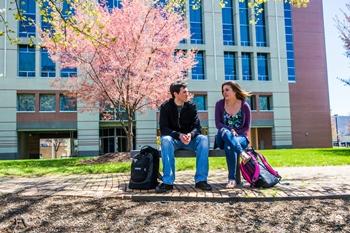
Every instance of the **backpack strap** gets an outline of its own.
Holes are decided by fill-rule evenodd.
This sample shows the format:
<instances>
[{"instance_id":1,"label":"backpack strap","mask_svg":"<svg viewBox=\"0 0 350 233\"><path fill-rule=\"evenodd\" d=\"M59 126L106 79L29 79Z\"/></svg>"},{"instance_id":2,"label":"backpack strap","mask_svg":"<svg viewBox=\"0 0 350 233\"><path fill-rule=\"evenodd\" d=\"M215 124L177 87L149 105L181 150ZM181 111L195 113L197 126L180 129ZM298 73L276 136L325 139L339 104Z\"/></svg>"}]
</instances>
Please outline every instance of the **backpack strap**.
<instances>
[{"instance_id":1,"label":"backpack strap","mask_svg":"<svg viewBox=\"0 0 350 233\"><path fill-rule=\"evenodd\" d=\"M260 173L260 168L257 160L255 156L251 156L251 160L252 159L255 166L255 170L252 178L252 184L253 184L258 181L258 180Z\"/></svg>"},{"instance_id":2,"label":"backpack strap","mask_svg":"<svg viewBox=\"0 0 350 233\"><path fill-rule=\"evenodd\" d=\"M275 171L267 161L265 157L261 154L260 153L256 153L259 158L262 162L268 171L273 175L279 178L281 178L281 176L277 173L279 172Z\"/></svg>"},{"instance_id":3,"label":"backpack strap","mask_svg":"<svg viewBox=\"0 0 350 233\"><path fill-rule=\"evenodd\" d=\"M248 183L252 183L251 178L248 174L243 163L241 161L240 166L240 170L242 174L242 175Z\"/></svg>"},{"instance_id":4,"label":"backpack strap","mask_svg":"<svg viewBox=\"0 0 350 233\"><path fill-rule=\"evenodd\" d=\"M153 155L158 155L156 156L160 157L160 153L159 150L156 149L150 146L146 145L145 145L141 147L140 152L142 154L147 153L151 153Z\"/></svg>"}]
</instances>

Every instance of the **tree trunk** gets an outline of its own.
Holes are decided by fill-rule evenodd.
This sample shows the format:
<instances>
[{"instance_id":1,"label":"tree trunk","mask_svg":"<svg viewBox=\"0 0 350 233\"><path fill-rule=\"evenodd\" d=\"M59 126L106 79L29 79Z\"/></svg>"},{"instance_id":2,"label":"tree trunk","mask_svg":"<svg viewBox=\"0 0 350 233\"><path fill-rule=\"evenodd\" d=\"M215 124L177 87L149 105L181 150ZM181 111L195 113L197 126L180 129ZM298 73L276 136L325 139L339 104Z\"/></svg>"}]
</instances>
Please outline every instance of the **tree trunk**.
<instances>
[{"instance_id":1,"label":"tree trunk","mask_svg":"<svg viewBox=\"0 0 350 233\"><path fill-rule=\"evenodd\" d=\"M130 113L129 115L128 113L128 122L127 139L127 151L131 151L133 148L133 136L134 138L133 129L133 118Z\"/></svg>"}]
</instances>

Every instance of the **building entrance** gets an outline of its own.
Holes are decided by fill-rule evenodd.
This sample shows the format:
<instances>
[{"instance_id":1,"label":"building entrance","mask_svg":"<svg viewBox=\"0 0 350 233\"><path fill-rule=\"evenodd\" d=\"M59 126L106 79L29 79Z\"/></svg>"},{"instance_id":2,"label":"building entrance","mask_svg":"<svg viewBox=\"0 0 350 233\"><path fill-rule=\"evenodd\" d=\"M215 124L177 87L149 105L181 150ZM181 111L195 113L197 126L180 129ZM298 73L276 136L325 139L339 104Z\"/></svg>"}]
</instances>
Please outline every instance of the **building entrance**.
<instances>
[{"instance_id":1,"label":"building entrance","mask_svg":"<svg viewBox=\"0 0 350 233\"><path fill-rule=\"evenodd\" d=\"M115 128L101 128L100 131L100 154L112 153L121 152L126 152L127 150L127 137L125 132L122 128L118 127L113 127ZM134 140L134 146L135 144L135 138Z\"/></svg>"}]
</instances>

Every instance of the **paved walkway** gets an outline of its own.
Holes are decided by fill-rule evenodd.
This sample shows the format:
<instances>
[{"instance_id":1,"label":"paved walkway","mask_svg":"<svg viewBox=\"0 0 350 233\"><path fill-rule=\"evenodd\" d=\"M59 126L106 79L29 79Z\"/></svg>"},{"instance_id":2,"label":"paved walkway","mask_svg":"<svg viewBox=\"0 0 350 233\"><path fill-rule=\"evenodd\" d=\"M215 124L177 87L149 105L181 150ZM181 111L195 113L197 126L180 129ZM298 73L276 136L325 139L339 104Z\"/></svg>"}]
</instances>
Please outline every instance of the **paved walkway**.
<instances>
[{"instance_id":1,"label":"paved walkway","mask_svg":"<svg viewBox=\"0 0 350 233\"><path fill-rule=\"evenodd\" d=\"M292 200L318 198L350 198L350 166L332 166L328 167L311 167L289 168L281 168L277 169L283 178L280 184L270 189L251 189L247 183L243 183L242 187L230 190L225 189L226 175L226 171L219 170L210 172L209 182L213 187L212 192L205 192L195 189L193 179L194 171L177 172L175 189L171 193L165 194L156 194L153 189L149 191L131 190L127 188L129 174L108 174L86 175L50 176L35 178L20 178L0 177L0 196L6 194L16 194L22 196L81 196L96 197L100 198L109 197L139 201L223 201L246 201L269 200Z\"/></svg>"}]
</instances>

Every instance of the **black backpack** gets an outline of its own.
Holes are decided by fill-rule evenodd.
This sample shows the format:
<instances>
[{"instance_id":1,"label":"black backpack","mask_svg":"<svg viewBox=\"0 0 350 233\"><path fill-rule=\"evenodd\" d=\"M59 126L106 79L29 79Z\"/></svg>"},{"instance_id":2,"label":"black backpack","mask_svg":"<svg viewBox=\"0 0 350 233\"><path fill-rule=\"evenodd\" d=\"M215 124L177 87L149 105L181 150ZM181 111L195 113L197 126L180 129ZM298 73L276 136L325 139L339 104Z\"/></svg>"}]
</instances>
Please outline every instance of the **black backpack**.
<instances>
[{"instance_id":1,"label":"black backpack","mask_svg":"<svg viewBox=\"0 0 350 233\"><path fill-rule=\"evenodd\" d=\"M140 151L132 160L131 168L131 172L129 184L129 189L140 189L144 190L153 189L158 185L159 169L159 162L160 154L158 150L150 146L143 146Z\"/></svg>"}]
</instances>

